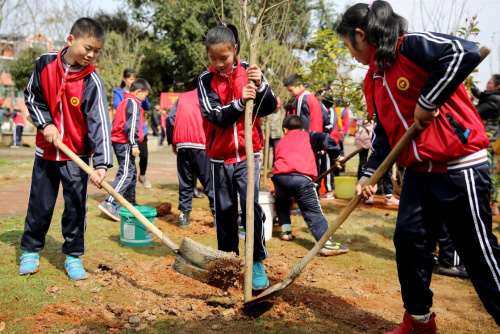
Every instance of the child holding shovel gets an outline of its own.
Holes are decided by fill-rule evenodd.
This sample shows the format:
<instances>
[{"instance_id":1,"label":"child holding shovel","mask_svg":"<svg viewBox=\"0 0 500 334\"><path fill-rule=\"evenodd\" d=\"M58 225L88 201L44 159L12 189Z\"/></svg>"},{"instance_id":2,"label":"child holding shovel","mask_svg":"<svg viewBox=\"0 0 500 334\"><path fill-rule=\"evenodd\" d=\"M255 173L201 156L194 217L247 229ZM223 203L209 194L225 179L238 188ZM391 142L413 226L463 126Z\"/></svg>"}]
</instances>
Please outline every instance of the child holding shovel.
<instances>
[{"instance_id":1,"label":"child holding shovel","mask_svg":"<svg viewBox=\"0 0 500 334\"><path fill-rule=\"evenodd\" d=\"M238 224L238 195L241 203L246 203L247 173L247 158L255 159L255 184L250 186L255 187L254 209L255 229L252 286L254 290L262 290L268 286L268 281L262 261L268 256L265 246L263 223L266 219L258 200L260 177L260 168L259 153L263 146L263 137L259 118L255 122L252 132L254 157L247 157L245 151L244 128L244 117L245 104L248 99L255 99L254 113L258 117L265 117L277 109L277 100L258 66L242 62L237 58L240 48L240 44L237 30L235 26L224 22L221 26L210 29L206 37L205 44L211 67L198 78L198 96L203 117L206 137L206 151L211 160L214 190L215 215L218 249L223 251L239 253ZM245 227L246 209L242 204L242 222ZM248 80L254 80L256 88L249 84Z\"/></svg>"},{"instance_id":2,"label":"child holding shovel","mask_svg":"<svg viewBox=\"0 0 500 334\"><path fill-rule=\"evenodd\" d=\"M317 242L328 229L328 224L323 214L316 191L316 184L312 182L317 177L317 172L315 156L317 151L326 150L328 155L335 159L335 163L340 167L340 151L333 138L328 133L316 133L312 131L305 131L300 117L296 115L287 115L283 122L284 137L279 142L276 149L276 158L273 170L272 180L275 187L276 200L275 204L279 222L282 230L281 235L282 240L292 240L290 210L292 196L296 200L306 223ZM330 240L329 239L320 251L320 255L329 256L347 253L348 248Z\"/></svg>"},{"instance_id":3,"label":"child holding shovel","mask_svg":"<svg viewBox=\"0 0 500 334\"><path fill-rule=\"evenodd\" d=\"M405 311L402 325L390 333L406 333L415 332L436 333L435 314L430 312L433 293L429 288L434 264L433 251L443 223L445 224L474 286L486 309L500 326L500 249L496 238L492 232L492 220L490 208L490 178L488 169L486 149L489 143L482 122L470 101L462 82L479 63L480 57L476 44L456 37L435 33L406 33L406 20L392 11L389 3L379 0L369 4L358 3L349 8L343 15L337 31L353 58L370 67L363 85L369 112L377 111L378 121L374 129L373 152L364 167L364 175L359 181L356 188L358 195L369 177L413 123L422 131L398 157L398 164L406 169L394 238L397 265ZM375 193L376 185L364 188L363 195L366 199Z\"/></svg>"},{"instance_id":4,"label":"child holding shovel","mask_svg":"<svg viewBox=\"0 0 500 334\"><path fill-rule=\"evenodd\" d=\"M111 137L113 148L118 160L119 168L112 187L130 203L137 205L135 194L136 193L137 169L134 158L140 155L139 144L144 140L143 126L143 109L141 105L145 100L152 88L145 79L138 78L130 85L130 93L124 92L124 100L118 105L112 127ZM105 200L97 206L102 212L115 221L120 221L120 216L118 210L118 201L109 193Z\"/></svg>"},{"instance_id":5,"label":"child holding shovel","mask_svg":"<svg viewBox=\"0 0 500 334\"><path fill-rule=\"evenodd\" d=\"M100 179L91 176L90 180L99 188L106 175L107 168L112 167L113 161L111 146L109 116L104 85L91 62L96 59L105 41L105 31L99 23L89 18L80 18L74 24L67 39L68 46L57 53L45 53L36 60L34 70L24 93L27 107L35 126L44 133L38 132L36 139L36 149L30 194L24 232L21 241L21 249L26 250L22 256L19 271L21 275L38 272L39 252L45 246L45 236L49 228L60 184L62 183L65 206L61 221L64 240L62 252L67 255L64 268L72 280L86 279L87 275L79 257L85 253L84 235L86 224L88 174L79 168L77 164L59 150L54 144L60 140L89 165L91 156L94 168Z\"/></svg>"}]
</instances>

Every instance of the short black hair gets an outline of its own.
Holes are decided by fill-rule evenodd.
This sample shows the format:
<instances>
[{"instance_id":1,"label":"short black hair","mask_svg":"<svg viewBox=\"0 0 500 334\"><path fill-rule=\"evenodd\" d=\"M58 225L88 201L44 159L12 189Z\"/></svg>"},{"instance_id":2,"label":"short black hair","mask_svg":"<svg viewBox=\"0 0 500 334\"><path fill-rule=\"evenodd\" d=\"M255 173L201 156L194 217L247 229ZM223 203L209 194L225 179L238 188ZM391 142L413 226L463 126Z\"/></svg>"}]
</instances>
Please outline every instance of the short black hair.
<instances>
[{"instance_id":1,"label":"short black hair","mask_svg":"<svg viewBox=\"0 0 500 334\"><path fill-rule=\"evenodd\" d=\"M285 87L290 86L295 86L303 84L302 76L296 73L293 74L284 80L284 85Z\"/></svg>"},{"instance_id":2,"label":"short black hair","mask_svg":"<svg viewBox=\"0 0 500 334\"><path fill-rule=\"evenodd\" d=\"M492 75L492 76L495 86L499 86L500 84L500 74L496 74Z\"/></svg>"},{"instance_id":3,"label":"short black hair","mask_svg":"<svg viewBox=\"0 0 500 334\"><path fill-rule=\"evenodd\" d=\"M135 69L127 68L123 70L123 78L128 78L131 76L135 76L136 78L140 77ZM120 83L120 88L124 88L126 85L124 81L122 79L121 85Z\"/></svg>"},{"instance_id":4,"label":"short black hair","mask_svg":"<svg viewBox=\"0 0 500 334\"><path fill-rule=\"evenodd\" d=\"M284 118L282 125L282 127L287 129L290 130L302 130L304 129L302 119L297 115L289 115Z\"/></svg>"},{"instance_id":5,"label":"short black hair","mask_svg":"<svg viewBox=\"0 0 500 334\"><path fill-rule=\"evenodd\" d=\"M130 88L130 92L133 92L140 89L140 90L145 91L151 92L152 90L150 85L146 80L142 78L137 78L139 79L134 80Z\"/></svg>"},{"instance_id":6,"label":"short black hair","mask_svg":"<svg viewBox=\"0 0 500 334\"><path fill-rule=\"evenodd\" d=\"M85 36L94 37L99 41L104 42L106 38L106 31L100 23L93 19L85 17L82 17L75 21L71 29L70 34L76 38L74 39L85 37Z\"/></svg>"}]
</instances>

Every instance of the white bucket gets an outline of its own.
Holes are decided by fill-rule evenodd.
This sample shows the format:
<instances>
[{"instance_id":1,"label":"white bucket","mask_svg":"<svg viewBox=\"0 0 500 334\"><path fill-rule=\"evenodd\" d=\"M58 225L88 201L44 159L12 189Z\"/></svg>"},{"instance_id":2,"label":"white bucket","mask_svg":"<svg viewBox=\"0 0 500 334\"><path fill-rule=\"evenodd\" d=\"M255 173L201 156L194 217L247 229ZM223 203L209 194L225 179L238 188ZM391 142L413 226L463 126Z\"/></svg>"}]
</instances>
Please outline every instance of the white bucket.
<instances>
[{"instance_id":1,"label":"white bucket","mask_svg":"<svg viewBox=\"0 0 500 334\"><path fill-rule=\"evenodd\" d=\"M274 196L271 196L269 192L259 191L259 203L262 208L264 213L265 213L266 219L264 223L264 232L266 241L272 238L273 223L274 209L274 204L275 200Z\"/></svg>"}]
</instances>

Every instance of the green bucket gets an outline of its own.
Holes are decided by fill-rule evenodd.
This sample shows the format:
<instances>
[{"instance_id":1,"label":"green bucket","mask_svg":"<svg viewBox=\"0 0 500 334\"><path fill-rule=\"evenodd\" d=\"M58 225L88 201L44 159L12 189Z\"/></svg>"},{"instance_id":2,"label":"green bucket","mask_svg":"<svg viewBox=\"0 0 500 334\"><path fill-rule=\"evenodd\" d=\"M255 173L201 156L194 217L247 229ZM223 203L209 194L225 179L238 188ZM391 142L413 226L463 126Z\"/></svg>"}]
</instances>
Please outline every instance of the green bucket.
<instances>
[{"instance_id":1,"label":"green bucket","mask_svg":"<svg viewBox=\"0 0 500 334\"><path fill-rule=\"evenodd\" d=\"M147 246L152 244L153 234L137 219L124 207L121 207L119 211L121 218L121 234L120 241L123 246L138 247ZM154 224L154 219L157 214L156 209L152 207L142 206L135 206L135 208L147 218L150 222Z\"/></svg>"}]
</instances>

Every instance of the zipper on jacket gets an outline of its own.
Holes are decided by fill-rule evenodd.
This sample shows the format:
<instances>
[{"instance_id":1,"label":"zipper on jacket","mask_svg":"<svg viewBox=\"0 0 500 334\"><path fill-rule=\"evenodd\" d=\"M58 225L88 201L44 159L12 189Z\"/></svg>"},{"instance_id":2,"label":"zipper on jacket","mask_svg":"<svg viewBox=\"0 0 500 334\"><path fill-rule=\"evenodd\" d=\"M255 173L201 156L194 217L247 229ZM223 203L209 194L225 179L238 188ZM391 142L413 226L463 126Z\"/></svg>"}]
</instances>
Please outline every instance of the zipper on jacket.
<instances>
[{"instance_id":1,"label":"zipper on jacket","mask_svg":"<svg viewBox=\"0 0 500 334\"><path fill-rule=\"evenodd\" d=\"M61 139L61 142L63 142L64 132L64 123L63 104L63 96L61 97L60 106L60 117L61 131L60 135ZM64 81L64 77L66 77L70 69L70 65L67 65L67 67L65 71L64 76L62 79L61 84L62 85ZM60 151L58 147L56 150L56 160L59 161L60 159Z\"/></svg>"},{"instance_id":2,"label":"zipper on jacket","mask_svg":"<svg viewBox=\"0 0 500 334\"><path fill-rule=\"evenodd\" d=\"M383 81L383 85L386 89L392 102L400 120L404 126L406 131L410 128L409 127L406 121L402 115L400 111L396 101L393 96L391 91L387 83L385 73L384 74L383 78L382 76ZM419 162L423 162L419 156L418 153L416 146L415 140L412 140L412 147L416 158Z\"/></svg>"},{"instance_id":3,"label":"zipper on jacket","mask_svg":"<svg viewBox=\"0 0 500 334\"><path fill-rule=\"evenodd\" d=\"M236 121L233 125L233 132L235 144L235 150L236 154L237 162L240 162L241 161L240 156L238 151L239 147L238 137L237 128L237 124Z\"/></svg>"}]
</instances>

